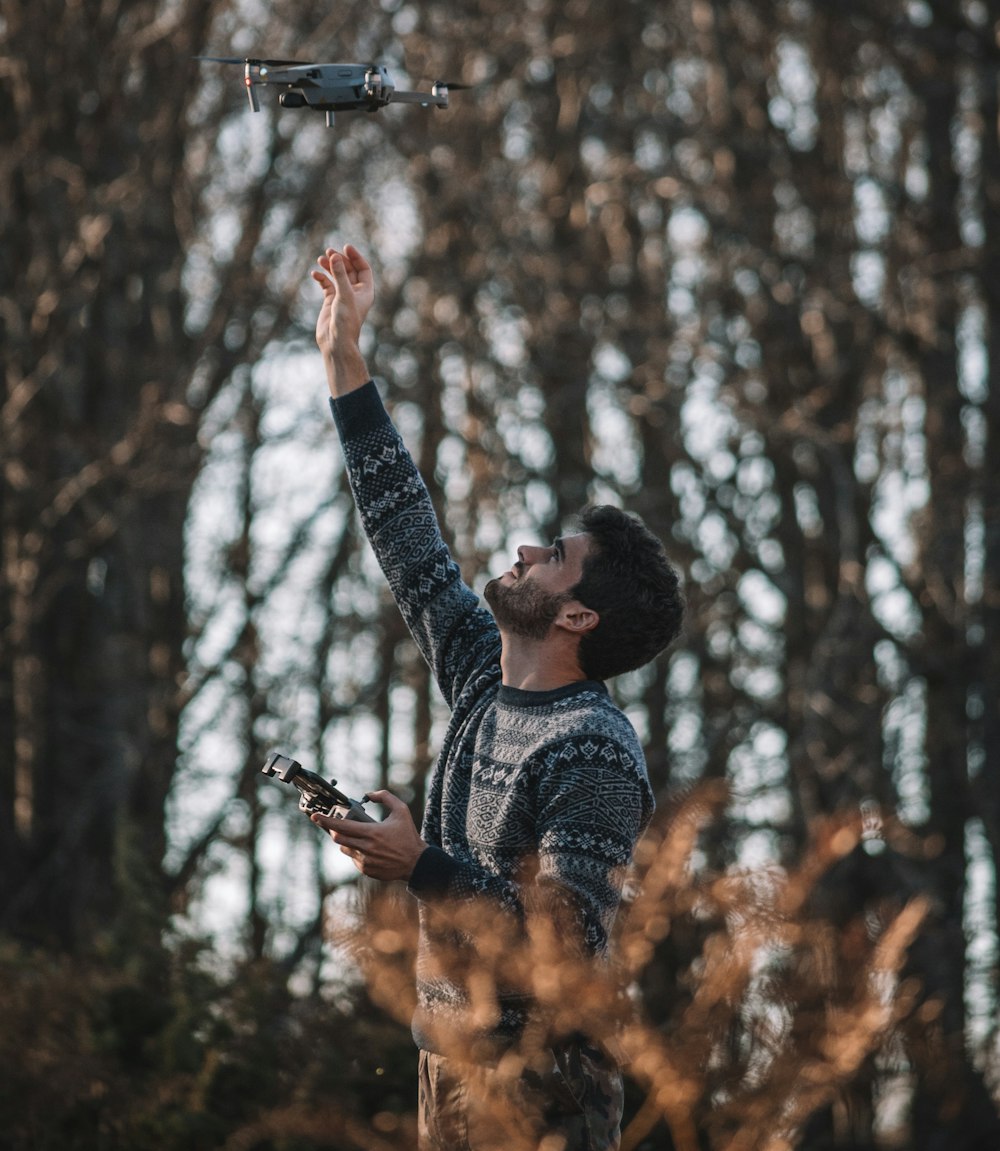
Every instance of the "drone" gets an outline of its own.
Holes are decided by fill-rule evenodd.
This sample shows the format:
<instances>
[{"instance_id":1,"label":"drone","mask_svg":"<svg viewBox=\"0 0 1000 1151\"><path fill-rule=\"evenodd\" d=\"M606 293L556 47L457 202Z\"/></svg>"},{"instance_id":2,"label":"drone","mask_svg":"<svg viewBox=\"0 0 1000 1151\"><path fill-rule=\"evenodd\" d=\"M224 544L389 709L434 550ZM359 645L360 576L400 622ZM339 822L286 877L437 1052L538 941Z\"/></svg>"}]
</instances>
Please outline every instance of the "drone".
<instances>
[{"instance_id":1,"label":"drone","mask_svg":"<svg viewBox=\"0 0 1000 1151\"><path fill-rule=\"evenodd\" d=\"M334 63L309 63L287 60L223 57L195 57L199 61L244 65L244 86L253 112L261 110L256 87L269 84L283 88L277 101L284 108L308 107L325 113L327 126L334 126L334 112L359 110L373 112L392 103L418 104L423 107L448 108L450 90L465 89L467 85L436 81L429 92L397 91L387 66L374 64Z\"/></svg>"}]
</instances>

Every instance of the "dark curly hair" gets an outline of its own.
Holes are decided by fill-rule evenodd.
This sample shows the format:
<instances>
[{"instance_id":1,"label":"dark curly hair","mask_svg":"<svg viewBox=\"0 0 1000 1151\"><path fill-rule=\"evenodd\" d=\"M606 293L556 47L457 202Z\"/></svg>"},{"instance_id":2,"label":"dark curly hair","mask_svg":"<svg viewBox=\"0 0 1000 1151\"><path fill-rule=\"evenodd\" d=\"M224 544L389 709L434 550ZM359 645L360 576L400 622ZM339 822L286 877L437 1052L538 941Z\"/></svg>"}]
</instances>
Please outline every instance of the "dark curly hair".
<instances>
[{"instance_id":1,"label":"dark curly hair","mask_svg":"<svg viewBox=\"0 0 1000 1151\"><path fill-rule=\"evenodd\" d=\"M598 626L583 636L579 651L580 668L589 679L604 680L645 665L673 642L680 632L685 604L679 576L667 556L663 544L638 517L611 505L586 507L579 517L580 528L590 536L592 549L584 563L582 577L570 594L600 615Z\"/></svg>"}]
</instances>

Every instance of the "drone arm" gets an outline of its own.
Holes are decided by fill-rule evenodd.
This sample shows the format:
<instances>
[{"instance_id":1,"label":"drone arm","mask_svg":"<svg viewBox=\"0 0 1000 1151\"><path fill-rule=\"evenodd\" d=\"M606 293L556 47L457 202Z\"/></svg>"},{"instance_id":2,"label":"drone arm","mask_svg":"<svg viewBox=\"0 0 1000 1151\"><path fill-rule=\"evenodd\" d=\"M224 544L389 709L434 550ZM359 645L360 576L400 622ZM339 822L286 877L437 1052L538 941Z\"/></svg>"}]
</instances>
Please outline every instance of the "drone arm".
<instances>
[{"instance_id":1,"label":"drone arm","mask_svg":"<svg viewBox=\"0 0 1000 1151\"><path fill-rule=\"evenodd\" d=\"M260 109L259 100L254 86L259 76L260 70L259 66L247 61L245 67L245 78L244 80L251 109L257 113ZM257 76L253 75L256 69Z\"/></svg>"},{"instance_id":2,"label":"drone arm","mask_svg":"<svg viewBox=\"0 0 1000 1151\"><path fill-rule=\"evenodd\" d=\"M287 67L270 65L266 62L247 60L245 64L244 82L246 87L251 109L256 112L260 110L259 99L256 90L256 85L281 84L300 84L307 82L303 74L307 66L297 66Z\"/></svg>"},{"instance_id":3,"label":"drone arm","mask_svg":"<svg viewBox=\"0 0 1000 1151\"><path fill-rule=\"evenodd\" d=\"M431 92L421 92L393 91L389 102L396 103L416 104L424 106L448 107L448 89L435 84Z\"/></svg>"}]
</instances>

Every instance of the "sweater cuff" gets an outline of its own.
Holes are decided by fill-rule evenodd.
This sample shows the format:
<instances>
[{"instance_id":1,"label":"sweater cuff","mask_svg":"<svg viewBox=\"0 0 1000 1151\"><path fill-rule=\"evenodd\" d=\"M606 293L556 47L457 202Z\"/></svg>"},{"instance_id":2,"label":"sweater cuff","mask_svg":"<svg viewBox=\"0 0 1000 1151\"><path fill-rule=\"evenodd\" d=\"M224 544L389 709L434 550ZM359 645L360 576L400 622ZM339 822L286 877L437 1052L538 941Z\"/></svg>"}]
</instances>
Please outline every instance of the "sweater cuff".
<instances>
[{"instance_id":1,"label":"sweater cuff","mask_svg":"<svg viewBox=\"0 0 1000 1151\"><path fill-rule=\"evenodd\" d=\"M342 440L352 439L380 425L388 418L378 390L372 379L361 387L338 398L330 397L330 408L339 433Z\"/></svg>"},{"instance_id":2,"label":"sweater cuff","mask_svg":"<svg viewBox=\"0 0 1000 1151\"><path fill-rule=\"evenodd\" d=\"M453 877L459 868L457 861L440 848L433 846L428 846L419 857L407 884L408 891L419 899L427 902L446 896Z\"/></svg>"}]
</instances>

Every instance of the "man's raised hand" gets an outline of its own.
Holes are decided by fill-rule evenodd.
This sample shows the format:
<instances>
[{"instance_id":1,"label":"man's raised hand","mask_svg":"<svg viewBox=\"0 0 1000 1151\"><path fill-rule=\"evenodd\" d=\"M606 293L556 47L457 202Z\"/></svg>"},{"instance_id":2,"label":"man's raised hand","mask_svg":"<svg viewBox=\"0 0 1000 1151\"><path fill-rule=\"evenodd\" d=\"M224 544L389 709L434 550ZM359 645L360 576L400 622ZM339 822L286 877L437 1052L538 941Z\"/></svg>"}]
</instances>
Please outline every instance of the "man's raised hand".
<instances>
[{"instance_id":1,"label":"man's raised hand","mask_svg":"<svg viewBox=\"0 0 1000 1151\"><path fill-rule=\"evenodd\" d=\"M367 383L369 376L359 345L361 329L374 300L374 276L370 264L353 245L346 245L342 253L330 247L316 260L320 268L312 271L312 278L323 288L323 299L316 326L316 340L323 357L331 393L335 398Z\"/></svg>"}]
</instances>

